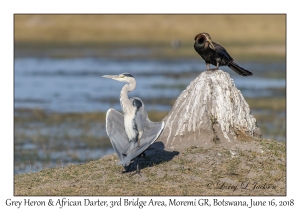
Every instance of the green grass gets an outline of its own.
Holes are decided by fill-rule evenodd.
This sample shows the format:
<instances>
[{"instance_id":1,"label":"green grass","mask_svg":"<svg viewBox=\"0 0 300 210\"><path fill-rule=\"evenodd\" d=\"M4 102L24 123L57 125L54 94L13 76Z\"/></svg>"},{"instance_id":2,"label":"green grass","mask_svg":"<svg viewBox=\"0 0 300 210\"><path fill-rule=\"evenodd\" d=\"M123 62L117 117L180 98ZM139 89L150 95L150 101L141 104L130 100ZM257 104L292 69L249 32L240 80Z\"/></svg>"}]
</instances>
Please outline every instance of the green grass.
<instances>
[{"instance_id":1,"label":"green grass","mask_svg":"<svg viewBox=\"0 0 300 210\"><path fill-rule=\"evenodd\" d=\"M28 172L37 170L36 166L41 163L43 168L52 167L56 165L64 165L68 163L79 163L100 158L106 150L112 148L111 143L106 133L105 124L106 112L70 113L51 113L38 109L16 109L14 120L15 125L14 132L14 157L15 169ZM149 111L149 118L153 121L161 121L167 114L167 112L161 112Z\"/></svg>"},{"instance_id":2,"label":"green grass","mask_svg":"<svg viewBox=\"0 0 300 210\"><path fill-rule=\"evenodd\" d=\"M269 97L265 97L263 98L246 98L246 100L252 110L268 110L271 112L285 112L286 110L286 99L282 97L283 98L278 98L272 97L274 98Z\"/></svg>"},{"instance_id":3,"label":"green grass","mask_svg":"<svg viewBox=\"0 0 300 210\"><path fill-rule=\"evenodd\" d=\"M278 98L246 98L246 100L249 105L253 115L257 122L258 127L261 129L263 137L267 138L274 139L281 141L286 141L286 101L285 97L280 97Z\"/></svg>"}]
</instances>

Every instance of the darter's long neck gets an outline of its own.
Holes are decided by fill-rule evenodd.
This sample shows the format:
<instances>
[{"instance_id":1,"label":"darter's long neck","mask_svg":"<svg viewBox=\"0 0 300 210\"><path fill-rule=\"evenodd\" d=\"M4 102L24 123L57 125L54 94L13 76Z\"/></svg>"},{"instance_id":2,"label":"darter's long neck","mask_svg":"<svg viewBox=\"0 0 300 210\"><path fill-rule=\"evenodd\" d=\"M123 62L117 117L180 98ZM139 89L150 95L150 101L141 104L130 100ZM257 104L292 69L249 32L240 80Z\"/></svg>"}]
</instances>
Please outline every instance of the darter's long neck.
<instances>
[{"instance_id":1,"label":"darter's long neck","mask_svg":"<svg viewBox=\"0 0 300 210\"><path fill-rule=\"evenodd\" d=\"M132 104L131 103L128 97L128 92L133 91L136 87L136 83L135 81L124 85L121 91L120 96L120 101L122 108L123 112L125 113L129 111L128 108L133 106L129 106Z\"/></svg>"}]
</instances>

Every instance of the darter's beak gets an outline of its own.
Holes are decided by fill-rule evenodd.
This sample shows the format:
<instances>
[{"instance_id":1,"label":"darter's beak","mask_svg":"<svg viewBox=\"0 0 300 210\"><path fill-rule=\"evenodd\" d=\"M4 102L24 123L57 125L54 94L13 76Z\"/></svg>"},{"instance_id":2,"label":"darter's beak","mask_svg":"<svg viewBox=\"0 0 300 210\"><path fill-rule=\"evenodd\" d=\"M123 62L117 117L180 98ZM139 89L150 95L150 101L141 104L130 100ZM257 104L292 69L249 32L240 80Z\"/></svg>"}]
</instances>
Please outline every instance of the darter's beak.
<instances>
[{"instance_id":1,"label":"darter's beak","mask_svg":"<svg viewBox=\"0 0 300 210\"><path fill-rule=\"evenodd\" d=\"M215 50L215 48L213 44L211 39L210 38L206 36L207 43L208 41L209 43L209 47L214 50Z\"/></svg>"},{"instance_id":2,"label":"darter's beak","mask_svg":"<svg viewBox=\"0 0 300 210\"><path fill-rule=\"evenodd\" d=\"M216 49L214 45L210 39L207 39L207 40L209 43L209 47L214 50L216 50Z\"/></svg>"}]
</instances>

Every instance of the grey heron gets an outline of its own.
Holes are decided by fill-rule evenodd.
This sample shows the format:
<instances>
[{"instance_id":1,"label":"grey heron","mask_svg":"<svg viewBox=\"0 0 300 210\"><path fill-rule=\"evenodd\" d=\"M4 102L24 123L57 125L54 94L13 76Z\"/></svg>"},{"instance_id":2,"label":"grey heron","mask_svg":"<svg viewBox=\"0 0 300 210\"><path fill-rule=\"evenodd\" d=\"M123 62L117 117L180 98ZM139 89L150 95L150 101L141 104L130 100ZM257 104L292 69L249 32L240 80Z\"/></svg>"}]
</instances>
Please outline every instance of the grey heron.
<instances>
[{"instance_id":1,"label":"grey heron","mask_svg":"<svg viewBox=\"0 0 300 210\"><path fill-rule=\"evenodd\" d=\"M126 83L121 90L120 97L120 102L124 115L123 115L111 107L107 112L106 117L106 130L112 145L121 161L117 164L123 165L127 172L131 162L133 159L136 163L137 168L136 172L139 173L138 156L144 153L145 150L157 139L164 128L164 122L151 122L148 117L143 101L137 97L128 98L128 92L133 91L136 87L136 80L130 73L123 73L118 75L104 75L103 77L112 79Z\"/></svg>"}]
</instances>

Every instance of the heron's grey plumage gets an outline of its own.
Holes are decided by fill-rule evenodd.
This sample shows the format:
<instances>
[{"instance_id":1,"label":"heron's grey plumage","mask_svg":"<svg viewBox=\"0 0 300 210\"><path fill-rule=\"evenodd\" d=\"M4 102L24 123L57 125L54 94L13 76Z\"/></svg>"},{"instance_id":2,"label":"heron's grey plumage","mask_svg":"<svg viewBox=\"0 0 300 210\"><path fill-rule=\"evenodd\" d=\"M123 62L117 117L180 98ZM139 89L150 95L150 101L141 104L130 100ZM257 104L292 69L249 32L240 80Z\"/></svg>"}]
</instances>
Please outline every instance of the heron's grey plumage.
<instances>
[{"instance_id":1,"label":"heron's grey plumage","mask_svg":"<svg viewBox=\"0 0 300 210\"><path fill-rule=\"evenodd\" d=\"M114 79L119 81L126 82L121 91L120 96L120 101L124 115L120 113L113 109L108 109L106 117L106 130L112 144L120 160L119 164L123 165L124 167L129 165L131 160L135 158L145 150L158 138L164 127L164 122L151 122L148 117L145 107L141 99L136 97L128 99L128 92L134 90L136 86L136 81L132 75L128 73L124 73L119 75L106 75L102 77Z\"/></svg>"},{"instance_id":2,"label":"heron's grey plumage","mask_svg":"<svg viewBox=\"0 0 300 210\"><path fill-rule=\"evenodd\" d=\"M111 143L115 150L120 160L121 161L117 164L126 165L135 157L135 153L137 153L140 151L144 151L145 146L147 148L158 138L164 127L164 122L152 122L147 118L145 125L144 133L140 141L140 146L137 150L133 149L132 151L128 153L126 157L123 155L124 149L125 151L129 144L127 135L124 128L124 115L115 110L111 108L107 111L106 120L106 130L111 142Z\"/></svg>"}]
</instances>

